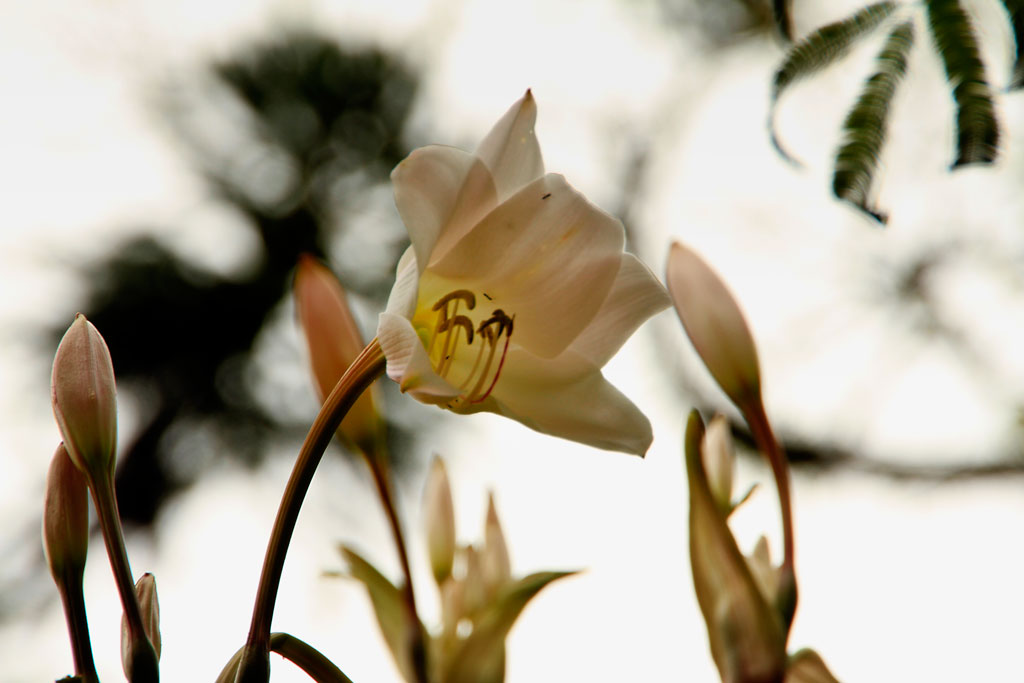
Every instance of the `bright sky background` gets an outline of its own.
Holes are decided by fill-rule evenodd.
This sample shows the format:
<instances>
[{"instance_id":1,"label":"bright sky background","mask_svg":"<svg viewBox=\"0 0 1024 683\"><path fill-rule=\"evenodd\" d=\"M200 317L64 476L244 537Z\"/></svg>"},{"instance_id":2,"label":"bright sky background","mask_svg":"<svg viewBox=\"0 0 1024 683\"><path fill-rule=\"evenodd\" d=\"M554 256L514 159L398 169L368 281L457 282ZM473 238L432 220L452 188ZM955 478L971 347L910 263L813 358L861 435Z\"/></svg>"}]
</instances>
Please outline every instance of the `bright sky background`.
<instances>
[{"instance_id":1,"label":"bright sky background","mask_svg":"<svg viewBox=\"0 0 1024 683\"><path fill-rule=\"evenodd\" d=\"M996 167L947 174L952 126L940 65L929 50L919 49L898 107L879 200L893 215L883 231L829 197L827 171L843 115L872 56L871 48L838 68L795 88L779 112L783 137L808 166L800 172L778 160L765 133L769 80L781 48L766 38L714 53L659 27L655 3L597 0L302 2L44 1L0 5L0 87L4 103L0 140L0 185L7 222L0 231L0 473L0 515L17 529L38 513L46 469L58 437L50 413L44 361L18 344L24 326L50 319L78 295L69 265L104 252L124 224L182 224L188 232L162 236L204 262L226 270L237 260L239 231L204 207L204 188L186 165L154 106L159 85L196 75L208 59L291 26L312 25L340 39L400 50L424 75L410 131L420 140L470 147L528 86L539 101L538 133L547 165L610 211L622 200L622 170L636 144L649 145L651 177L633 209L641 231L638 251L660 275L671 236L689 241L723 274L745 307L762 351L769 412L781 427L808 436L839 435L869 455L913 463L1021 450L1010 401L1024 388L1024 308L1003 273L1020 288L1023 95L999 96L1006 134L1005 155ZM508 681L713 681L715 676L689 574L680 433L688 406L667 397L666 386L680 366L695 389L711 392L671 313L664 313L628 344L605 373L653 420L656 443L644 461L553 440L492 416L455 420L418 454L425 467L432 451L449 458L462 541L479 538L488 489L494 489L517 573L586 567L585 574L548 588L524 614L509 640ZM949 485L904 484L848 474L794 478L801 604L790 645L815 647L842 681L1009 680L1018 671L1024 554L1014 530L1024 522L1020 479ZM256 474L222 468L174 501L159 519L154 540L129 539L133 570L156 573L162 606L163 674L166 681L211 680L244 638L267 535L289 465L273 458ZM287 565L274 625L322 648L356 682L398 680L361 589L320 573L342 567L333 546L344 540L397 574L381 516L366 475L328 458L312 486ZM972 331L1003 383L982 383L942 348L919 343L901 331L908 313L883 306L886 266L952 242L965 247L935 289L957 321ZM72 661L58 604L43 615L0 627L1 676L12 683L52 680L70 671ZM105 559L96 545L85 577L93 642L103 680L120 680L118 603ZM775 501L767 484L735 521L737 534L748 549L763 531L779 549ZM998 83L1011 49L993 2L973 2ZM842 15L858 2L794 2L799 33ZM744 460L737 488L768 479L766 470ZM16 545L0 574L24 565L35 551ZM285 325L273 332L280 344L301 350L297 330ZM415 519L419 486L401 491L405 518ZM275 659L274 681L308 680ZM437 616L423 588L424 612Z\"/></svg>"}]
</instances>

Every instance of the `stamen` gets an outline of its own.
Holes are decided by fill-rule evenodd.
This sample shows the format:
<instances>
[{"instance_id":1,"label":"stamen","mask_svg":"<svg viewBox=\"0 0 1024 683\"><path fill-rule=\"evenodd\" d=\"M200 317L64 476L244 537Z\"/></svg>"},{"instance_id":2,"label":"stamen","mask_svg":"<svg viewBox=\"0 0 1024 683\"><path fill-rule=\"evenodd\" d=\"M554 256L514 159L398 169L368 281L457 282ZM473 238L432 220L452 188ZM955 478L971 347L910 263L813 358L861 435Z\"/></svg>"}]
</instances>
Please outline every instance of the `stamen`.
<instances>
[{"instance_id":1,"label":"stamen","mask_svg":"<svg viewBox=\"0 0 1024 683\"><path fill-rule=\"evenodd\" d=\"M475 309L475 296L470 290L461 289L450 292L439 299L432 307L432 311L438 311L443 309L447 309L447 304L454 299L459 299L464 301L469 310Z\"/></svg>"},{"instance_id":2,"label":"stamen","mask_svg":"<svg viewBox=\"0 0 1024 683\"><path fill-rule=\"evenodd\" d=\"M445 379L453 367L459 347L458 332L460 328L464 331L465 345L470 346L480 339L480 347L472 366L464 376L458 387L462 394L454 399L449 408L464 402L478 403L484 401L494 389L504 366L514 325L514 316L510 316L501 309L496 309L474 329L471 317L459 314L460 304L465 304L467 310L474 310L476 303L475 295L470 290L460 289L445 294L431 307L438 315L427 349L437 374ZM503 349L492 376L491 369L500 343ZM438 350L438 336L443 336ZM490 296L485 294L486 299L491 300Z\"/></svg>"}]
</instances>

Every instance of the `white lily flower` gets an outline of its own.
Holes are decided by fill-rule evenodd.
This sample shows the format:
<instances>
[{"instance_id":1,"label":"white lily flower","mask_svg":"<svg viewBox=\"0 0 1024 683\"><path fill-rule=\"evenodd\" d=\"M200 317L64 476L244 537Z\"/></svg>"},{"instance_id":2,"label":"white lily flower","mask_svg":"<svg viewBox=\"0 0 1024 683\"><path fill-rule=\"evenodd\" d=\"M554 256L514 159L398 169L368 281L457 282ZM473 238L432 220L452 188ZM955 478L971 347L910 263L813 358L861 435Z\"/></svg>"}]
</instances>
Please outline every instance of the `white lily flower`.
<instances>
[{"instance_id":1,"label":"white lily flower","mask_svg":"<svg viewBox=\"0 0 1024 683\"><path fill-rule=\"evenodd\" d=\"M396 282L379 324L378 338L387 360L387 374L416 399L460 413L488 411L508 416L538 431L598 447L643 455L652 441L651 424L637 408L602 376L601 369L642 322L671 303L666 292L646 266L624 251L624 228L618 220L597 208L557 174L546 174L534 130L537 107L529 90L496 124L473 154L449 147L430 146L413 151L392 173L397 208L409 232L411 245L398 264Z\"/></svg>"}]
</instances>

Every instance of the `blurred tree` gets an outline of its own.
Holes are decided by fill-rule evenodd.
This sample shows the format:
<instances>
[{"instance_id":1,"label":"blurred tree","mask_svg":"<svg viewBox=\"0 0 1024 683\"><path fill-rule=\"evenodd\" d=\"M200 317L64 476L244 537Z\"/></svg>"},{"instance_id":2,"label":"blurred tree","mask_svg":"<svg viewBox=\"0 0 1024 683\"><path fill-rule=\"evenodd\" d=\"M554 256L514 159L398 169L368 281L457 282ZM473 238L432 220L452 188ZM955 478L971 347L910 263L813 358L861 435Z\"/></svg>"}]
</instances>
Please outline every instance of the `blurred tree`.
<instances>
[{"instance_id":1,"label":"blurred tree","mask_svg":"<svg viewBox=\"0 0 1024 683\"><path fill-rule=\"evenodd\" d=\"M187 430L210 429L217 442L231 445L223 453L255 463L264 452L260 444L279 423L257 402L245 377L254 341L273 309L290 290L290 277L299 255L306 251L323 257L330 232L351 229L337 210L369 186L385 182L391 169L407 154L399 139L417 85L414 76L392 56L376 50L349 51L313 33L294 33L271 43L256 46L211 67L214 82L234 100L242 142L225 149L198 129L182 124L188 108L172 107L171 119L216 196L244 217L246 226L256 233L260 250L237 276L225 277L188 262L147 231L124 244L84 273L85 293L77 305L101 331L110 347L120 388L140 398L141 425L121 451L117 481L120 512L127 523L149 524L168 495L192 482L197 469L174 464L174 445ZM390 252L386 259L396 261L400 245L379 239Z\"/></svg>"}]
</instances>

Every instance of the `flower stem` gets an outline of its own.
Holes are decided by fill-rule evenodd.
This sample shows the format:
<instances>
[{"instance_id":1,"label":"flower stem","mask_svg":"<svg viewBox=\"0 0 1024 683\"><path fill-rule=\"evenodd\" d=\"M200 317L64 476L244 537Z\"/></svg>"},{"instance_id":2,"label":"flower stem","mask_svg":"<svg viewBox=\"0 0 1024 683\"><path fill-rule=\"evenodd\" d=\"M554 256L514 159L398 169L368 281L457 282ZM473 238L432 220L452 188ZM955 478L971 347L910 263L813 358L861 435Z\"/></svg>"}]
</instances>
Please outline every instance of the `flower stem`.
<instances>
[{"instance_id":1,"label":"flower stem","mask_svg":"<svg viewBox=\"0 0 1024 683\"><path fill-rule=\"evenodd\" d=\"M267 548L258 588L247 642L242 654L236 679L240 683L266 683L269 679L269 661L270 627L287 551L301 506L320 460L344 417L355 401L384 371L385 359L378 341L374 338L354 361L325 400L304 441L284 492Z\"/></svg>"},{"instance_id":2,"label":"flower stem","mask_svg":"<svg viewBox=\"0 0 1024 683\"><path fill-rule=\"evenodd\" d=\"M91 647L87 616L83 592L83 577L81 572L76 570L68 570L58 584L71 643L76 676L80 677L84 683L99 683Z\"/></svg>"},{"instance_id":3,"label":"flower stem","mask_svg":"<svg viewBox=\"0 0 1024 683\"><path fill-rule=\"evenodd\" d=\"M411 570L404 536L396 509L394 491L389 474L388 458L383 445L378 443L375 452L362 451L376 485L378 493L390 525L404 577L403 595L408 618L411 625L409 631L411 640L409 644L413 667L419 683L427 683L426 649L423 640L423 635L418 614Z\"/></svg>"},{"instance_id":4,"label":"flower stem","mask_svg":"<svg viewBox=\"0 0 1024 683\"><path fill-rule=\"evenodd\" d=\"M294 663L318 683L354 683L325 656L310 645L299 639L286 633L275 633L270 636L270 649L278 654Z\"/></svg>"},{"instance_id":5,"label":"flower stem","mask_svg":"<svg viewBox=\"0 0 1024 683\"><path fill-rule=\"evenodd\" d=\"M89 484L109 559L119 593L130 636L133 666L130 674L132 683L156 683L159 679L158 660L155 650L146 635L136 594L129 562L125 548L114 489L112 472L89 473Z\"/></svg>"},{"instance_id":6,"label":"flower stem","mask_svg":"<svg viewBox=\"0 0 1024 683\"><path fill-rule=\"evenodd\" d=\"M775 438L762 403L758 401L754 406L744 412L756 443L770 464L778 493L782 523L783 539L783 562L780 568L780 610L788 625L791 621L796 609L797 591L795 576L795 550L788 460Z\"/></svg>"}]
</instances>

